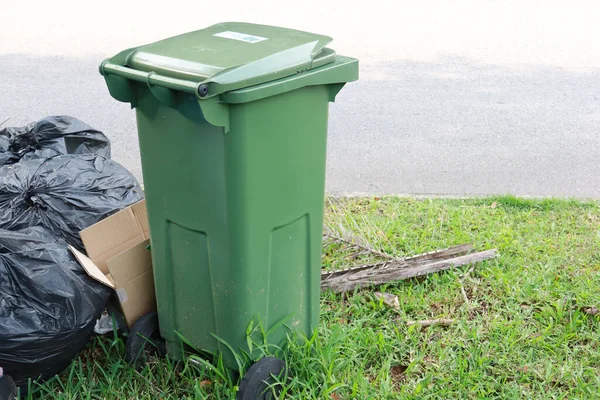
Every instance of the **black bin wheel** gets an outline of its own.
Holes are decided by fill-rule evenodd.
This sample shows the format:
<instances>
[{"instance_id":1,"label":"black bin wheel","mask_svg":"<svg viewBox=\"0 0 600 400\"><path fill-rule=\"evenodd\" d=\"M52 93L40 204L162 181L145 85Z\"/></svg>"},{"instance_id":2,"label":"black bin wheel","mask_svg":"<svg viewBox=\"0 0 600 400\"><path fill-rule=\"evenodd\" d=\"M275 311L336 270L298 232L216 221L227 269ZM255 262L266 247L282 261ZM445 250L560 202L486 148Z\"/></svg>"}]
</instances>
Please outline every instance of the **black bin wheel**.
<instances>
[{"instance_id":1,"label":"black bin wheel","mask_svg":"<svg viewBox=\"0 0 600 400\"><path fill-rule=\"evenodd\" d=\"M3 375L0 379L0 400L17 400L17 387L14 381L11 377L7 375Z\"/></svg>"},{"instance_id":2,"label":"black bin wheel","mask_svg":"<svg viewBox=\"0 0 600 400\"><path fill-rule=\"evenodd\" d=\"M236 400L274 399L272 388L268 388L276 381L273 378L285 373L286 366L284 361L274 357L265 357L252 365L248 370L242 379L236 398Z\"/></svg>"},{"instance_id":3,"label":"black bin wheel","mask_svg":"<svg viewBox=\"0 0 600 400\"><path fill-rule=\"evenodd\" d=\"M162 357L166 355L166 347L164 339L160 335L157 313L153 312L140 317L129 332L125 348L125 359L135 369L142 369L146 363L148 353L155 353Z\"/></svg>"}]
</instances>

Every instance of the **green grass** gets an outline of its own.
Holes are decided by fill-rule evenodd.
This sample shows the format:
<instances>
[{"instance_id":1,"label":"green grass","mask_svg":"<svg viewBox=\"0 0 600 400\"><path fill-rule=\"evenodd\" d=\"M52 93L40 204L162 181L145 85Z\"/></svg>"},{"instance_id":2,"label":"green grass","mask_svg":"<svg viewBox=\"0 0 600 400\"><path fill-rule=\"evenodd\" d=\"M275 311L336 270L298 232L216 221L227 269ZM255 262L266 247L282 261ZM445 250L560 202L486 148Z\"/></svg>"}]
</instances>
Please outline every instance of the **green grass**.
<instances>
[{"instance_id":1,"label":"green grass","mask_svg":"<svg viewBox=\"0 0 600 400\"><path fill-rule=\"evenodd\" d=\"M281 354L288 362L290 379L285 383L282 398L307 399L513 399L581 399L600 398L600 353L598 347L600 316L589 311L589 307L600 307L600 208L598 203L556 200L526 200L510 197L461 200L384 197L380 198L328 199L326 209L326 231L334 235L346 237L398 257L407 256L471 241L478 250L497 248L501 255L498 259L479 264L467 275L468 266L417 279L387 285L379 289L397 295L401 304L400 311L393 311L374 298L372 288L345 295L327 293L322 296L319 334L308 338L295 338ZM122 360L123 342L119 337L96 338L64 374L34 389L32 397L48 399L228 399L234 397L237 381L228 376L222 368L212 368L205 362L193 360L177 365L167 360L154 360L141 372L132 371ZM326 268L338 268L373 258L368 255L353 256L346 245L325 241L323 261ZM450 317L456 322L448 327L407 327L405 321ZM469 300L468 304L462 295L461 284Z\"/></svg>"}]
</instances>

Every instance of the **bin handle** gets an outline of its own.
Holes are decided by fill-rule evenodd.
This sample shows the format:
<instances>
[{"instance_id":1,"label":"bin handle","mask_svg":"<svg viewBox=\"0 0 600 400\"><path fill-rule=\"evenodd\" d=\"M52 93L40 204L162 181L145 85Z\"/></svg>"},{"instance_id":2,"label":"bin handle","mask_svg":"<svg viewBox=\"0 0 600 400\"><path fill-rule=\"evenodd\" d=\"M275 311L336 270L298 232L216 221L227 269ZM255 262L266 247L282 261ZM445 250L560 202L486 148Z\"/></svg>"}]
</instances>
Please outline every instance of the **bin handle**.
<instances>
[{"instance_id":1,"label":"bin handle","mask_svg":"<svg viewBox=\"0 0 600 400\"><path fill-rule=\"evenodd\" d=\"M199 88L203 84L195 82L169 77L157 74L153 72L145 72L112 63L106 60L101 64L100 69L102 75L115 75L139 82L151 85L155 85L196 95L199 93Z\"/></svg>"},{"instance_id":2,"label":"bin handle","mask_svg":"<svg viewBox=\"0 0 600 400\"><path fill-rule=\"evenodd\" d=\"M289 76L332 62L335 58L335 52L327 49L323 52L324 46L333 39L324 36L322 39L300 45L278 52L255 61L222 70L211 77L201 82L196 82L160 75L153 72L145 72L110 62L109 60L118 60L125 63L128 57L135 49L127 50L110 59L104 61L99 68L102 75L114 75L139 82L194 94L200 99L205 100L223 93L239 89L245 87L259 84ZM322 52L324 56L316 59L316 55Z\"/></svg>"},{"instance_id":3,"label":"bin handle","mask_svg":"<svg viewBox=\"0 0 600 400\"><path fill-rule=\"evenodd\" d=\"M100 71L103 76L112 75L124 78L145 84L152 90L152 85L193 94L198 98L200 107L204 117L210 124L217 126L223 127L225 133L229 133L229 116L228 107L214 98L209 98L205 100L201 99L207 92L207 87L206 82L195 82L174 78L168 77L151 72L145 72L109 62L109 60L105 60L100 66ZM172 103L172 99L161 96L159 98L168 103ZM158 98L157 93L151 92Z\"/></svg>"}]
</instances>

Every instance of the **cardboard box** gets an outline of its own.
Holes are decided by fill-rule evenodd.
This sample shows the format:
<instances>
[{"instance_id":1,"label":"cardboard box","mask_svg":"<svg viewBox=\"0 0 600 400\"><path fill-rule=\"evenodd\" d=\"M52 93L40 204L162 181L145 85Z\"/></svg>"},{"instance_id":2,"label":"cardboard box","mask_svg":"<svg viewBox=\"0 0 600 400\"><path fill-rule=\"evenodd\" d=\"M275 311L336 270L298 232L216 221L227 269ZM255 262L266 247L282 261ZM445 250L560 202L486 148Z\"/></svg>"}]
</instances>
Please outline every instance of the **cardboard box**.
<instances>
[{"instance_id":1,"label":"cardboard box","mask_svg":"<svg viewBox=\"0 0 600 400\"><path fill-rule=\"evenodd\" d=\"M149 229L145 201L143 200L124 209L81 231L80 235L86 250L87 256L70 246L71 250L89 276L101 283L115 290L121 306L122 311L129 328L143 315L156 310L156 304L151 257L149 247Z\"/></svg>"}]
</instances>

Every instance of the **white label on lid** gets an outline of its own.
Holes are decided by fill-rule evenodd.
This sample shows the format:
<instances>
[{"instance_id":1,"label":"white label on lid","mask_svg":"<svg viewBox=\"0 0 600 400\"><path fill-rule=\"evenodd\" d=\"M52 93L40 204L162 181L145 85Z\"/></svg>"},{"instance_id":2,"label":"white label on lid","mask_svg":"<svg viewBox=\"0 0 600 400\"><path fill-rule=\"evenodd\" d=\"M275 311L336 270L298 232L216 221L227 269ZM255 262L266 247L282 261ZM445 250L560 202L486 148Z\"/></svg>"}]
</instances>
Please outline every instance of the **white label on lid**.
<instances>
[{"instance_id":1,"label":"white label on lid","mask_svg":"<svg viewBox=\"0 0 600 400\"><path fill-rule=\"evenodd\" d=\"M215 36L230 39L237 40L249 43L256 43L269 39L267 38L261 37L242 33L230 31L225 31L212 35Z\"/></svg>"}]
</instances>

